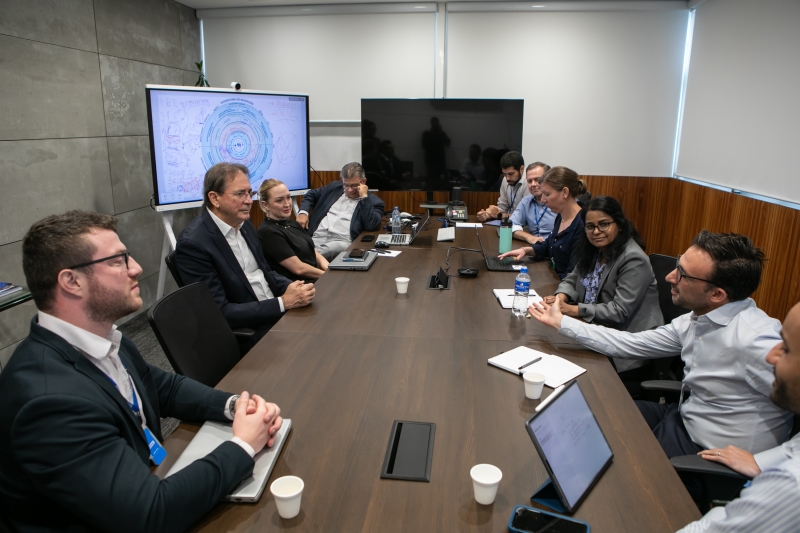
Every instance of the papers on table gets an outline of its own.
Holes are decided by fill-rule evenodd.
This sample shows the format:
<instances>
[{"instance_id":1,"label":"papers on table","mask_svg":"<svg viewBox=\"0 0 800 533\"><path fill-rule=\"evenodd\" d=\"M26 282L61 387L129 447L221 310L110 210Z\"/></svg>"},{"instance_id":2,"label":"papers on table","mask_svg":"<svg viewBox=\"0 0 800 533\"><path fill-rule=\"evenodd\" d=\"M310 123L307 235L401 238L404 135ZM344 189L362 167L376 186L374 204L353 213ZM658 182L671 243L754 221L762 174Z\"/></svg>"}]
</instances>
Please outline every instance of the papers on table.
<instances>
[{"instance_id":1,"label":"papers on table","mask_svg":"<svg viewBox=\"0 0 800 533\"><path fill-rule=\"evenodd\" d=\"M545 383L548 387L555 388L575 378L587 370L558 356L543 353L524 346L521 346L487 360L489 364L515 374L522 374L529 371L534 371L545 375ZM540 360L532 364L524 366L540 357ZM520 372L519 367L526 366Z\"/></svg>"},{"instance_id":2,"label":"papers on table","mask_svg":"<svg viewBox=\"0 0 800 533\"><path fill-rule=\"evenodd\" d=\"M513 307L514 289L494 289L493 293L503 309L510 309ZM529 296L528 305L534 302L539 302L543 299L537 294L535 290L531 289L529 292Z\"/></svg>"},{"instance_id":3,"label":"papers on table","mask_svg":"<svg viewBox=\"0 0 800 533\"><path fill-rule=\"evenodd\" d=\"M456 222L456 228L481 228L483 224L479 223L459 222Z\"/></svg>"},{"instance_id":4,"label":"papers on table","mask_svg":"<svg viewBox=\"0 0 800 533\"><path fill-rule=\"evenodd\" d=\"M397 257L402 252L397 250L375 249L371 250L371 252L376 252L378 257L382 257L393 258Z\"/></svg>"},{"instance_id":5,"label":"papers on table","mask_svg":"<svg viewBox=\"0 0 800 533\"><path fill-rule=\"evenodd\" d=\"M483 223L488 226L500 226L501 222L500 220L493 220L491 221Z\"/></svg>"}]
</instances>

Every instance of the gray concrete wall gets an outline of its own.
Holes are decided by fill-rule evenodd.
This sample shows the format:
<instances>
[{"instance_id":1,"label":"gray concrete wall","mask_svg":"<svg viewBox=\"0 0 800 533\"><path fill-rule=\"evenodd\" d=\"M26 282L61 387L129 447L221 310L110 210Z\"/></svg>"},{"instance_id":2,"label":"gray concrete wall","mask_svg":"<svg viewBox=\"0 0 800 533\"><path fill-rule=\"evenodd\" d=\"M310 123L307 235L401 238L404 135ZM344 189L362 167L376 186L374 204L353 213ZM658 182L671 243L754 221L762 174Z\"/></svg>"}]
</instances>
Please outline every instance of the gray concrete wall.
<instances>
[{"instance_id":1,"label":"gray concrete wall","mask_svg":"<svg viewBox=\"0 0 800 533\"><path fill-rule=\"evenodd\" d=\"M198 75L193 63L200 60L200 26L193 9L170 0L0 0L0 220L0 280L25 284L21 263L21 240L31 224L45 216L75 208L90 209L118 216L120 237L144 270L140 282L145 311L155 300L163 232L160 216L148 206L153 191L145 98L145 84L194 85ZM31 317L37 312L31 301L0 314L0 370L27 334ZM176 235L196 214L196 210L175 215ZM176 287L168 275L167 292Z\"/></svg>"}]
</instances>

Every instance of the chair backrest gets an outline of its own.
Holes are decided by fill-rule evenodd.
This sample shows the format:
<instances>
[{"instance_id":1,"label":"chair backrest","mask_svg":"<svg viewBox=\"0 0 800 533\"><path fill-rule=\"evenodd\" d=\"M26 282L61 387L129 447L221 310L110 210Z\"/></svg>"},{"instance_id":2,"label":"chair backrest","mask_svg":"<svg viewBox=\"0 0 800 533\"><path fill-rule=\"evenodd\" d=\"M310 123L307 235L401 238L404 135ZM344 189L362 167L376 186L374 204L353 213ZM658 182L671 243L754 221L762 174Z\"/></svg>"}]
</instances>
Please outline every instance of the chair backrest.
<instances>
[{"instance_id":1,"label":"chair backrest","mask_svg":"<svg viewBox=\"0 0 800 533\"><path fill-rule=\"evenodd\" d=\"M165 262L178 287L183 287L184 285L177 267L175 260L175 258L177 251L173 251L165 257Z\"/></svg>"},{"instance_id":2,"label":"chair backrest","mask_svg":"<svg viewBox=\"0 0 800 533\"><path fill-rule=\"evenodd\" d=\"M677 258L659 254L651 254L649 258L656 278L658 291L659 303L665 323L669 323L674 319L689 312L689 310L676 305L672 302L671 289L671 284L665 279L668 274L675 269Z\"/></svg>"},{"instance_id":3,"label":"chair backrest","mask_svg":"<svg viewBox=\"0 0 800 533\"><path fill-rule=\"evenodd\" d=\"M216 385L233 367L240 359L238 344L229 326L205 284L198 281L181 288L158 301L148 310L148 320L166 355L176 372L212 387Z\"/></svg>"}]
</instances>

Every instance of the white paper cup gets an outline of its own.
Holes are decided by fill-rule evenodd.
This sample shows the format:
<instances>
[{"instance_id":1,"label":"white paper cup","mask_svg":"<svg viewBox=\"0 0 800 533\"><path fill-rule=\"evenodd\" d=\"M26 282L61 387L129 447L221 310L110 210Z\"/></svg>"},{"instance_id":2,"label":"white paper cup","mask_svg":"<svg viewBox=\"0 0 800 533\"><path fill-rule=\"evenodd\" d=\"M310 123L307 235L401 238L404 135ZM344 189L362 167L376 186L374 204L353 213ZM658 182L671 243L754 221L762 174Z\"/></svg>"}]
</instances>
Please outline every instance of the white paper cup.
<instances>
[{"instance_id":1,"label":"white paper cup","mask_svg":"<svg viewBox=\"0 0 800 533\"><path fill-rule=\"evenodd\" d=\"M395 279L398 294L406 294L407 292L410 279L405 277L399 277Z\"/></svg>"},{"instance_id":2,"label":"white paper cup","mask_svg":"<svg viewBox=\"0 0 800 533\"><path fill-rule=\"evenodd\" d=\"M270 485L270 491L274 497L276 502L278 512L281 518L288 519L294 518L299 514L300 510L302 492L304 488L304 482L299 477L293 476L285 476L277 479Z\"/></svg>"},{"instance_id":3,"label":"white paper cup","mask_svg":"<svg viewBox=\"0 0 800 533\"><path fill-rule=\"evenodd\" d=\"M470 475L473 481L474 495L476 502L483 505L489 505L494 502L497 492L499 484L502 478L502 473L500 469L490 464L477 464L470 471Z\"/></svg>"},{"instance_id":4,"label":"white paper cup","mask_svg":"<svg viewBox=\"0 0 800 533\"><path fill-rule=\"evenodd\" d=\"M523 373L523 378L526 397L530 399L540 399L542 392L544 383L546 378L542 374L531 371Z\"/></svg>"}]
</instances>

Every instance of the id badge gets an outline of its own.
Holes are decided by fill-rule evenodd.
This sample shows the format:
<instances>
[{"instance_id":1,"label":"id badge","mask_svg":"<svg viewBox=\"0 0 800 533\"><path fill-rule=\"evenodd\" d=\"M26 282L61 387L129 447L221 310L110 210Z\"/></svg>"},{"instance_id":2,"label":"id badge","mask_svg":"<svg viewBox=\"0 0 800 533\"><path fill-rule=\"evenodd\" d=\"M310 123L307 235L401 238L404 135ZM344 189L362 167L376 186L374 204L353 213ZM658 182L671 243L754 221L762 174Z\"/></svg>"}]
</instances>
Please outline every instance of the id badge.
<instances>
[{"instance_id":1,"label":"id badge","mask_svg":"<svg viewBox=\"0 0 800 533\"><path fill-rule=\"evenodd\" d=\"M160 465L163 461L167 454L166 450L162 446L147 427L143 428L143 429L147 442L150 453L150 458L156 466Z\"/></svg>"}]
</instances>

